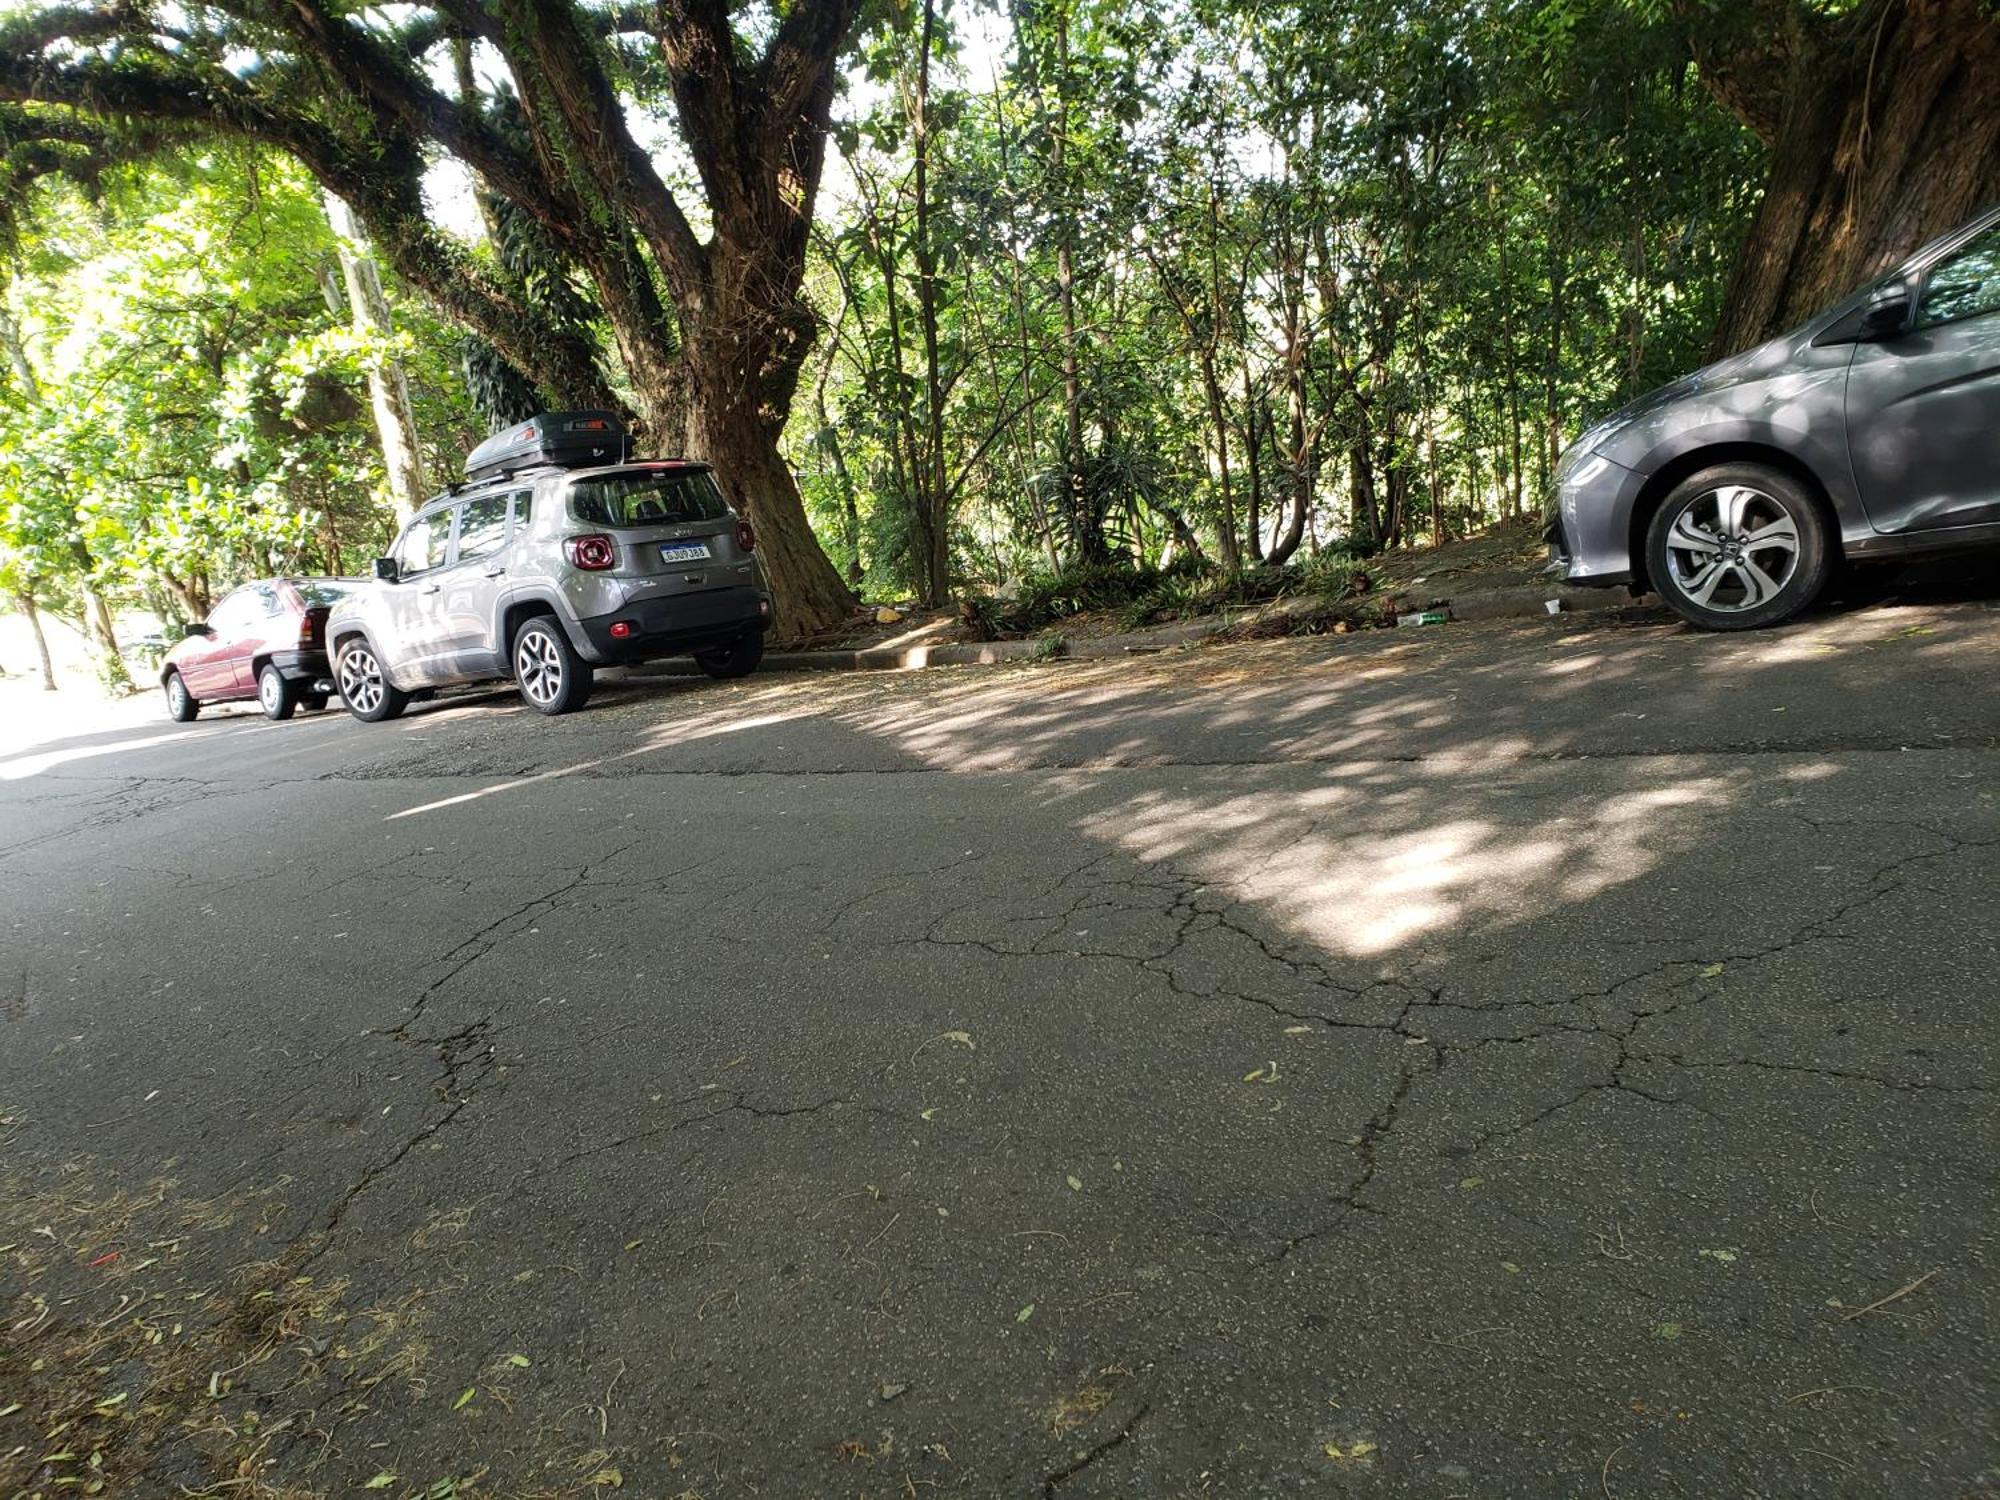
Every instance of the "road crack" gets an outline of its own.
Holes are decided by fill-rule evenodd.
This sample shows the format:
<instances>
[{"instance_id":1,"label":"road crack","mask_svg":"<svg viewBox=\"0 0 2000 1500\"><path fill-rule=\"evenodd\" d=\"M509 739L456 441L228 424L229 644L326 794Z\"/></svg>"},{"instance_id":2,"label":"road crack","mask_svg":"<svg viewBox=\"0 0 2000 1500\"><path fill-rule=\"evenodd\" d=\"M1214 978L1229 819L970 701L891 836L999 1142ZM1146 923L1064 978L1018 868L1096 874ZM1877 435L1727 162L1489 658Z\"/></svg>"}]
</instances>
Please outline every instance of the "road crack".
<instances>
[{"instance_id":1,"label":"road crack","mask_svg":"<svg viewBox=\"0 0 2000 1500\"><path fill-rule=\"evenodd\" d=\"M1069 1464L1049 1474L1044 1480L1043 1493L1045 1500L1051 1500L1060 1486L1074 1478L1129 1441L1150 1413L1150 1403L1142 1403L1135 1411L1115 1432L1099 1443L1081 1454Z\"/></svg>"}]
</instances>

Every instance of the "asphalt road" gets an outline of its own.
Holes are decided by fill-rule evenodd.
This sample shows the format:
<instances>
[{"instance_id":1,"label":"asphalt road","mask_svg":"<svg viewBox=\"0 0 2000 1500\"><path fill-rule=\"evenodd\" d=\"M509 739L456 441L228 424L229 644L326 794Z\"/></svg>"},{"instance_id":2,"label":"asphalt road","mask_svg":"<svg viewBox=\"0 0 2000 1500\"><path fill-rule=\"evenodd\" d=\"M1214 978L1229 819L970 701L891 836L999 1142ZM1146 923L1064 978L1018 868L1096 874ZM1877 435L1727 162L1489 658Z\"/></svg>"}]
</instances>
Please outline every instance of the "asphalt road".
<instances>
[{"instance_id":1,"label":"asphalt road","mask_svg":"<svg viewBox=\"0 0 2000 1500\"><path fill-rule=\"evenodd\" d=\"M786 1496L1974 1497L1996 1495L1993 1055L2000 968L2000 607L1976 593L1916 607L1833 614L1752 638L1699 637L1650 616L1395 632L1076 665L824 679L608 684L585 714L542 721L499 692L438 701L389 726L229 715L53 741L0 762L0 1493L259 1494Z\"/></svg>"}]
</instances>

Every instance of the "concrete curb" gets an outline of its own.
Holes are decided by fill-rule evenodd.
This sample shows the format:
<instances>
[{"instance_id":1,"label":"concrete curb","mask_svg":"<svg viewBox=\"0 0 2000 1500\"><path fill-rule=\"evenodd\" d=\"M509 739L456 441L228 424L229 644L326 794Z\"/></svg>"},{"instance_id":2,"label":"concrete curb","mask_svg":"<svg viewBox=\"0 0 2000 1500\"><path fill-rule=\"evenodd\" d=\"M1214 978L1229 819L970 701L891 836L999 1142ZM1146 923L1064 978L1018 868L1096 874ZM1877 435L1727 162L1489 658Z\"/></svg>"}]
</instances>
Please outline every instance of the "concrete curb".
<instances>
[{"instance_id":1,"label":"concrete curb","mask_svg":"<svg viewBox=\"0 0 2000 1500\"><path fill-rule=\"evenodd\" d=\"M825 672L904 671L947 666L992 665L1047 659L1097 660L1156 653L1202 642L1224 631L1275 614L1321 608L1319 601L1299 599L1286 601L1227 620L1215 619L1189 622L1145 632L1067 641L1051 638L845 650L770 652L762 660L759 672ZM1658 602L1652 594L1635 601L1624 589L1576 589L1531 585L1470 592L1444 599L1454 622L1546 616L1548 600L1558 600L1561 613L1588 612ZM624 669L632 676L690 676L700 672L691 660L679 658Z\"/></svg>"}]
</instances>

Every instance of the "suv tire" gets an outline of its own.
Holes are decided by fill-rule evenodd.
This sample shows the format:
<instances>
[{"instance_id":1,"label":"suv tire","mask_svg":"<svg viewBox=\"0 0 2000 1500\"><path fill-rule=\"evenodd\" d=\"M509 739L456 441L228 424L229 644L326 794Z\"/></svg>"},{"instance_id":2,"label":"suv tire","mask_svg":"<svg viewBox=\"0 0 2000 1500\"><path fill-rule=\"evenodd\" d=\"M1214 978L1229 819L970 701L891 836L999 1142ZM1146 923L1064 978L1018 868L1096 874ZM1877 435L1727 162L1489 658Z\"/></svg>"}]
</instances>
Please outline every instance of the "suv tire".
<instances>
[{"instance_id":1,"label":"suv tire","mask_svg":"<svg viewBox=\"0 0 2000 1500\"><path fill-rule=\"evenodd\" d=\"M187 689L178 671L169 670L164 685L169 717L176 722L190 722L196 719L200 710L200 704Z\"/></svg>"},{"instance_id":2,"label":"suv tire","mask_svg":"<svg viewBox=\"0 0 2000 1500\"><path fill-rule=\"evenodd\" d=\"M336 669L337 682L343 700L352 716L365 722L381 722L399 717L408 706L409 696L391 684L371 644L364 637L346 642L340 649Z\"/></svg>"},{"instance_id":3,"label":"suv tire","mask_svg":"<svg viewBox=\"0 0 2000 1500\"><path fill-rule=\"evenodd\" d=\"M510 653L515 679L526 705L547 716L579 710L588 701L594 681L594 669L575 651L557 620L553 616L543 615L529 618L517 632Z\"/></svg>"},{"instance_id":4,"label":"suv tire","mask_svg":"<svg viewBox=\"0 0 2000 1500\"><path fill-rule=\"evenodd\" d=\"M258 701L266 718L273 721L290 720L297 706L298 699L292 687L274 665L267 663L258 673Z\"/></svg>"},{"instance_id":5,"label":"suv tire","mask_svg":"<svg viewBox=\"0 0 2000 1500\"><path fill-rule=\"evenodd\" d=\"M764 637L762 631L750 631L725 647L696 653L694 659L703 672L715 679L732 679L747 676L757 668L764 654Z\"/></svg>"},{"instance_id":6,"label":"suv tire","mask_svg":"<svg viewBox=\"0 0 2000 1500\"><path fill-rule=\"evenodd\" d=\"M1818 502L1799 481L1780 470L1756 463L1725 463L1693 474L1671 490L1648 527L1645 557L1649 579L1671 610L1702 629L1729 631L1762 628L1794 617L1822 591L1831 570L1828 524Z\"/></svg>"}]
</instances>

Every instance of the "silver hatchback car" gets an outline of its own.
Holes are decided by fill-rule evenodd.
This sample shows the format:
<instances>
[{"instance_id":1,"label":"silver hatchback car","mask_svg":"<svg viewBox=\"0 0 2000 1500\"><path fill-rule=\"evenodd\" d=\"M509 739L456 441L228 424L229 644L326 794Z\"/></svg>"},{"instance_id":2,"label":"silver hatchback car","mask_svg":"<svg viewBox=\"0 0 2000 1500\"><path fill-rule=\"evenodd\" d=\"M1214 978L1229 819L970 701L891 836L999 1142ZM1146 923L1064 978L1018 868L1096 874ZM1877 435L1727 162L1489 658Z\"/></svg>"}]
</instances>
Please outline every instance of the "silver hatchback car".
<instances>
[{"instance_id":1,"label":"silver hatchback car","mask_svg":"<svg viewBox=\"0 0 2000 1500\"><path fill-rule=\"evenodd\" d=\"M1572 583L1650 585L1681 616L1704 628L1730 630L1774 624L1805 609L1837 568L1924 552L2000 546L2000 206L1924 247L1903 265L1790 333L1705 368L1634 402L1586 431L1558 463L1549 534L1555 567Z\"/></svg>"},{"instance_id":2,"label":"silver hatchback car","mask_svg":"<svg viewBox=\"0 0 2000 1500\"><path fill-rule=\"evenodd\" d=\"M353 716L371 722L397 717L418 691L512 676L529 706L547 715L572 711L588 700L596 667L688 654L712 677L739 677L756 669L773 615L771 597L755 555L753 529L728 506L708 464L682 460L589 462L610 453L622 456L623 436L606 413L552 413L489 440L467 460L471 483L427 504L403 530L388 556L377 560L374 582L356 589L335 610L325 628L338 689Z\"/></svg>"}]
</instances>

